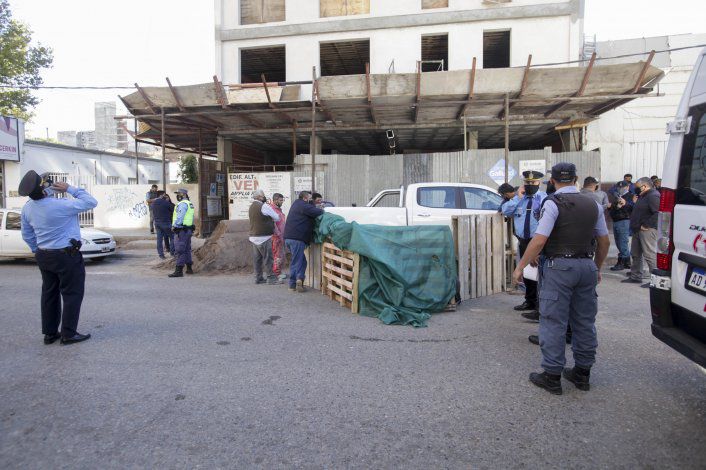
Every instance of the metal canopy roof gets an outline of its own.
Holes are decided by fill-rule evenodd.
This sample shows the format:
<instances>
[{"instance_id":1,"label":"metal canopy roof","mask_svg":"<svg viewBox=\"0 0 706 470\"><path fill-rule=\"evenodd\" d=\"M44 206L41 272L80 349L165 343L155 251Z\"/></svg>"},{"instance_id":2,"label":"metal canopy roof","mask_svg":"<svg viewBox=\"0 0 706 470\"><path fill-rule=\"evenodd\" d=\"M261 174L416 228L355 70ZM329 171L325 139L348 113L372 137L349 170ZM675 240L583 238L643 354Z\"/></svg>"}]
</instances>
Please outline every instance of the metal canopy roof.
<instances>
[{"instance_id":1,"label":"metal canopy roof","mask_svg":"<svg viewBox=\"0 0 706 470\"><path fill-rule=\"evenodd\" d=\"M480 148L504 147L504 102L507 93L509 104L510 141L513 148L539 148L554 136L556 126L584 125L603 113L650 92L663 75L661 70L650 65L650 58L645 62L599 66L594 66L595 56L587 67L531 68L531 55L525 68L477 69L466 70L389 74L367 74L320 77L313 82L316 95L316 135L322 138L324 148L350 154L372 154L387 153L388 146L385 131L391 128L396 134L397 150L441 151L462 148L464 117L469 131L477 131ZM250 84L225 86L214 76L214 82L187 86L147 87L121 98L130 113L141 122L139 137L162 145L162 119L164 119L164 145L215 154L218 136L257 150L287 152L292 151L294 134L298 151L303 154L308 148L312 124L312 101L299 99L301 85L312 82Z\"/></svg>"}]
</instances>

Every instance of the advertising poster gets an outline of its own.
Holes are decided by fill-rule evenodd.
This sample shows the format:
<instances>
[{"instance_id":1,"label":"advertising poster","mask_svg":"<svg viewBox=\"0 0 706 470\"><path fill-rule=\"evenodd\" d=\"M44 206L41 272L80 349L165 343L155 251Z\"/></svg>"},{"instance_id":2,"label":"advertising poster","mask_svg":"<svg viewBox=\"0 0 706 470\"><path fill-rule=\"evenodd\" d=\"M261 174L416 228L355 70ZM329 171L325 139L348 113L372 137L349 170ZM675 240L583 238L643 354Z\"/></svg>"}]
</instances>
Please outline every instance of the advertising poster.
<instances>
[{"instance_id":1,"label":"advertising poster","mask_svg":"<svg viewBox=\"0 0 706 470\"><path fill-rule=\"evenodd\" d=\"M5 160L18 162L20 161L22 134L23 127L21 122L17 119L12 117L0 116L0 160Z\"/></svg>"},{"instance_id":2,"label":"advertising poster","mask_svg":"<svg viewBox=\"0 0 706 470\"><path fill-rule=\"evenodd\" d=\"M284 195L285 199L282 209L286 215L291 205L291 172L272 172L270 173L228 173L229 212L231 220L248 220L248 211L253 199L253 193L258 189L263 189L269 202L275 192Z\"/></svg>"},{"instance_id":3,"label":"advertising poster","mask_svg":"<svg viewBox=\"0 0 706 470\"><path fill-rule=\"evenodd\" d=\"M545 160L519 160L519 170L520 174L526 171L534 171L546 174L546 165Z\"/></svg>"},{"instance_id":4,"label":"advertising poster","mask_svg":"<svg viewBox=\"0 0 706 470\"><path fill-rule=\"evenodd\" d=\"M489 170L488 175L496 184L500 185L505 182L505 160L500 158L493 167ZM517 173L515 169L509 164L508 171L508 181L510 181L514 178Z\"/></svg>"}]
</instances>

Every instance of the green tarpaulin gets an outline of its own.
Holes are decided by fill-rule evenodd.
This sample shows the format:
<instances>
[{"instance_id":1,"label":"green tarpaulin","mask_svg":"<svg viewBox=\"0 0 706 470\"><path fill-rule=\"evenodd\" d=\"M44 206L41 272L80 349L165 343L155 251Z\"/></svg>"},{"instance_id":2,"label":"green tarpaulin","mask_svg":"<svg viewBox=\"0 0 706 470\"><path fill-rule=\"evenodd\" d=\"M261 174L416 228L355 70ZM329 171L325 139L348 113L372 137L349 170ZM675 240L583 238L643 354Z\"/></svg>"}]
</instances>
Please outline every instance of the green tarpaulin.
<instances>
[{"instance_id":1,"label":"green tarpaulin","mask_svg":"<svg viewBox=\"0 0 706 470\"><path fill-rule=\"evenodd\" d=\"M359 285L359 302L360 314L378 318L387 324L412 325L418 327L424 326L432 313L443 311L456 293L457 283L456 262L452 234L447 226L427 226L395 227L347 223L342 217L332 214L325 214L317 218L315 240L318 244L329 238L339 248L360 254Z\"/></svg>"}]
</instances>

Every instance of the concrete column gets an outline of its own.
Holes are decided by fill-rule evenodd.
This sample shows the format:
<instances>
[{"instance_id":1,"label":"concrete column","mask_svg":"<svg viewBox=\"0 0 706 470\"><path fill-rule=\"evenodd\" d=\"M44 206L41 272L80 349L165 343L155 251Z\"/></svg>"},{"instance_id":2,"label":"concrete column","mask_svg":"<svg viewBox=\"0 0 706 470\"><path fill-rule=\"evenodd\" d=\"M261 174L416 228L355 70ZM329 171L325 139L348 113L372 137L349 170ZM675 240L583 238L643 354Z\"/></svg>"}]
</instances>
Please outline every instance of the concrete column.
<instances>
[{"instance_id":1,"label":"concrete column","mask_svg":"<svg viewBox=\"0 0 706 470\"><path fill-rule=\"evenodd\" d=\"M469 150L474 150L478 149L478 131L467 131L467 138L466 136L467 148Z\"/></svg>"},{"instance_id":2,"label":"concrete column","mask_svg":"<svg viewBox=\"0 0 706 470\"><path fill-rule=\"evenodd\" d=\"M313 142L310 136L310 148L315 150L316 156L321 155L322 149L322 142L321 138L317 136ZM311 154L311 150L310 149L310 154Z\"/></svg>"},{"instance_id":3,"label":"concrete column","mask_svg":"<svg viewBox=\"0 0 706 470\"><path fill-rule=\"evenodd\" d=\"M580 127L575 129L568 129L561 132L561 137L563 146L563 150L567 152L574 151L582 151L582 133Z\"/></svg>"},{"instance_id":4,"label":"concrete column","mask_svg":"<svg viewBox=\"0 0 706 470\"><path fill-rule=\"evenodd\" d=\"M232 147L232 143L231 141L219 136L217 139L217 155L219 160L228 164L233 163Z\"/></svg>"}]
</instances>

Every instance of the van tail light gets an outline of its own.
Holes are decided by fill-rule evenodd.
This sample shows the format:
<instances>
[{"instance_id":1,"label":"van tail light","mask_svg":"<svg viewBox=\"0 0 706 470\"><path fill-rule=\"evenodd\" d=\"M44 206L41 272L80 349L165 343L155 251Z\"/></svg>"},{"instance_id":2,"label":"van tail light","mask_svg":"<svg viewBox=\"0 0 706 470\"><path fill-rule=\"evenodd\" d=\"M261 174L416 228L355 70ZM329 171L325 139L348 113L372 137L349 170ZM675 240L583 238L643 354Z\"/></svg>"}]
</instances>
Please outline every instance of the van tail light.
<instances>
[{"instance_id":1,"label":"van tail light","mask_svg":"<svg viewBox=\"0 0 706 470\"><path fill-rule=\"evenodd\" d=\"M657 268L666 271L671 271L671 262L674 246L672 237L673 229L673 216L676 199L675 191L671 189L662 187L661 190L660 204L658 216L658 221L657 260Z\"/></svg>"}]
</instances>

